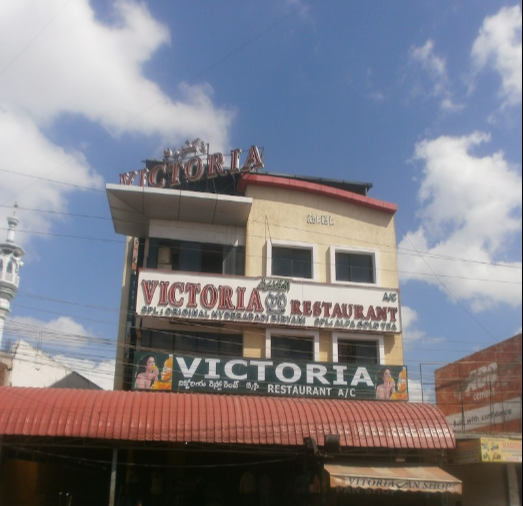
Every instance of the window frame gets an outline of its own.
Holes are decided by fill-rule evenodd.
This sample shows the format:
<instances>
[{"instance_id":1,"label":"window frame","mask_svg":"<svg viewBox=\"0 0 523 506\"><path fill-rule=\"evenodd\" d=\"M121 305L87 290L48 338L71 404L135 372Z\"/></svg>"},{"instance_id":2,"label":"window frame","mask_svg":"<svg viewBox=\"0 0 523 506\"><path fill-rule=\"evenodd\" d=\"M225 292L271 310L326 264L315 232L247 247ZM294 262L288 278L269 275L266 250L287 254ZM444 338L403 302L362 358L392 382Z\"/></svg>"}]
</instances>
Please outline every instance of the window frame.
<instances>
[{"instance_id":1,"label":"window frame","mask_svg":"<svg viewBox=\"0 0 523 506\"><path fill-rule=\"evenodd\" d=\"M339 341L347 340L350 341L359 341L369 343L374 342L378 347L378 355L379 363L376 365L385 365L385 340L384 336L372 335L372 336L357 334L351 334L338 332L332 333L332 354L334 363L339 363Z\"/></svg>"},{"instance_id":2,"label":"window frame","mask_svg":"<svg viewBox=\"0 0 523 506\"><path fill-rule=\"evenodd\" d=\"M378 250L359 248L344 246L330 246L330 284L346 285L362 287L377 287L381 286L380 254ZM374 268L374 283L370 283L350 281L337 280L336 271L337 271L336 256L337 253L345 254L366 255L373 258Z\"/></svg>"},{"instance_id":3,"label":"window frame","mask_svg":"<svg viewBox=\"0 0 523 506\"><path fill-rule=\"evenodd\" d=\"M271 328L266 328L265 359L272 359L272 335L284 337L312 338L313 342L313 362L320 362L320 332L312 330L294 330Z\"/></svg>"},{"instance_id":4,"label":"window frame","mask_svg":"<svg viewBox=\"0 0 523 506\"><path fill-rule=\"evenodd\" d=\"M291 279L309 281L309 282L318 281L318 246L312 243L288 241L282 240L269 240L267 243L267 250L266 273L267 277L275 277L287 279ZM273 247L279 247L291 249L311 251L312 257L311 259L312 263L312 278L306 278L290 276L273 275Z\"/></svg>"}]
</instances>

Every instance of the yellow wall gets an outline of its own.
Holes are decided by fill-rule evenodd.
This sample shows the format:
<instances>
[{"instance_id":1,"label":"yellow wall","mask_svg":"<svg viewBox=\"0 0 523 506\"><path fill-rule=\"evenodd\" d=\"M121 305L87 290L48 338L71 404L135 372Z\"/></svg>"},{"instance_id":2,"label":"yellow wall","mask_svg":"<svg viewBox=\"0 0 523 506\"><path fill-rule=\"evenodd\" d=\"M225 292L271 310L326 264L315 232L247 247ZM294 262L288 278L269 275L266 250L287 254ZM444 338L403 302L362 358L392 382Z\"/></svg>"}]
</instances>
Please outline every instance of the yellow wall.
<instances>
[{"instance_id":1,"label":"yellow wall","mask_svg":"<svg viewBox=\"0 0 523 506\"><path fill-rule=\"evenodd\" d=\"M246 253L246 277L259 277L267 274L267 245L269 241L286 241L316 245L318 253L317 268L318 275L317 282L327 284L330 280L330 249L332 245L371 251L377 253L380 285L384 288L399 289L399 279L397 269L397 248L394 216L389 213L376 210L356 204L301 192L258 186L248 186L246 196L254 199L247 226ZM402 334L394 336L385 335L385 364L390 365L404 365ZM245 354L249 356L263 356L265 343L265 335L263 331L256 339L253 335L245 336ZM320 361L332 361L332 333L322 332L320 336ZM309 214L318 215L326 215L332 219L334 226L309 224L308 219Z\"/></svg>"},{"instance_id":2,"label":"yellow wall","mask_svg":"<svg viewBox=\"0 0 523 506\"><path fill-rule=\"evenodd\" d=\"M316 196L305 193L257 186L249 186L246 195L254 200L247 227L247 252L246 275L254 277L265 274L265 258L266 244L270 239L297 242L304 242L318 245L318 258L319 282L327 283L329 272L329 249L331 245L351 247L379 252L381 285L387 288L399 288L397 265L395 222L393 215L361 206L321 196ZM307 223L307 216L311 214L327 214L333 218L335 226L313 225Z\"/></svg>"}]
</instances>

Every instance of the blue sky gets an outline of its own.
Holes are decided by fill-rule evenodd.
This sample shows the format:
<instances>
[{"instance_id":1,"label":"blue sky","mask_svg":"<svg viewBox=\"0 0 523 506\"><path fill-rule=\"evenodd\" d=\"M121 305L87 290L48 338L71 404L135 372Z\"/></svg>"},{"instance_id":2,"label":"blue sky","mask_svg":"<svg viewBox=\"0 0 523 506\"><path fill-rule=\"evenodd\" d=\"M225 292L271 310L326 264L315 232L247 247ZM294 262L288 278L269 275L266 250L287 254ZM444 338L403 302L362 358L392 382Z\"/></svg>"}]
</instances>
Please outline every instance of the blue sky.
<instances>
[{"instance_id":1,"label":"blue sky","mask_svg":"<svg viewBox=\"0 0 523 506\"><path fill-rule=\"evenodd\" d=\"M109 379L116 340L125 239L114 234L104 189L106 183L117 183L119 173L141 168L144 158L160 157L164 147L181 145L187 138L202 137L215 151L263 145L267 171L374 183L371 196L398 204L397 225L407 361L414 374L430 377L435 364L443 364L516 334L521 329L522 27L522 3L512 0L412 1L408 2L328 0L226 0L165 1L99 0L20 0L0 4L0 207L0 234L5 234L4 221L16 201L20 207L19 240L27 251L19 295L15 299L6 337L40 341L47 352L77 360L79 371Z\"/></svg>"}]
</instances>

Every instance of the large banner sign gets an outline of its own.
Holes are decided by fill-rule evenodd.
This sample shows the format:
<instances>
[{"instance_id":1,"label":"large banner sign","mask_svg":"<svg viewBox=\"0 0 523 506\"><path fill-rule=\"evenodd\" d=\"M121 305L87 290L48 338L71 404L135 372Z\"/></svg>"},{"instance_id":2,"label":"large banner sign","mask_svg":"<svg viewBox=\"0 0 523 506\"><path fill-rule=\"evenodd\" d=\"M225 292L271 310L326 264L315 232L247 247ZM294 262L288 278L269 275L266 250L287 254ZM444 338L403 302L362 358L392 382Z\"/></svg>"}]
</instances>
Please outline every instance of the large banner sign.
<instances>
[{"instance_id":1,"label":"large banner sign","mask_svg":"<svg viewBox=\"0 0 523 506\"><path fill-rule=\"evenodd\" d=\"M263 279L201 275L143 269L140 273L136 312L141 316L150 317L218 322L248 323L294 327L322 328L363 332L401 333L399 294L397 290L297 282L285 279Z\"/></svg>"},{"instance_id":2,"label":"large banner sign","mask_svg":"<svg viewBox=\"0 0 523 506\"><path fill-rule=\"evenodd\" d=\"M134 390L170 391L181 393L254 394L288 397L326 398L360 400L409 401L407 368L403 366L360 365L333 363L284 362L267 359L190 357L173 354L142 353L137 356L135 365Z\"/></svg>"},{"instance_id":3,"label":"large banner sign","mask_svg":"<svg viewBox=\"0 0 523 506\"><path fill-rule=\"evenodd\" d=\"M522 337L519 335L435 371L437 405L445 415L454 432L504 432L521 432L522 414L522 370L521 366L522 346Z\"/></svg>"}]
</instances>

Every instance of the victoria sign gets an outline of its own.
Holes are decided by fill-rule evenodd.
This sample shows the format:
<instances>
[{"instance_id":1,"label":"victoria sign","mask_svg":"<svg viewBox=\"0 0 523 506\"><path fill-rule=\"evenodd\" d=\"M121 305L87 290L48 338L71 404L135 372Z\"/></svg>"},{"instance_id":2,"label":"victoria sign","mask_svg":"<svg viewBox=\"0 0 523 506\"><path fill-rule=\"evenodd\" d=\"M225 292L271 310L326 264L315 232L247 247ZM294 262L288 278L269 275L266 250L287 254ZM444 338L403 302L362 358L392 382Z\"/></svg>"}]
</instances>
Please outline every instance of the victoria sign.
<instances>
[{"instance_id":1,"label":"victoria sign","mask_svg":"<svg viewBox=\"0 0 523 506\"><path fill-rule=\"evenodd\" d=\"M175 354L162 354L144 352L136 354L134 390L152 390L188 393L257 394L285 397L328 398L361 400L408 401L408 385L407 368L402 366L358 365L353 364L304 362L224 357L216 358L179 356ZM146 376L150 379L146 384L143 380Z\"/></svg>"},{"instance_id":2,"label":"victoria sign","mask_svg":"<svg viewBox=\"0 0 523 506\"><path fill-rule=\"evenodd\" d=\"M231 323L247 323L300 328L320 328L364 332L401 333L399 291L376 288L329 285L273 279L213 276L151 270L142 270L140 274L137 302L137 314L144 317Z\"/></svg>"},{"instance_id":3,"label":"victoria sign","mask_svg":"<svg viewBox=\"0 0 523 506\"><path fill-rule=\"evenodd\" d=\"M120 174L120 184L131 187L137 180L138 185L142 187L148 186L154 188L178 188L183 182L194 183L204 179L213 179L239 173L256 171L264 167L259 148L255 146L251 147L242 163L241 156L243 151L239 149L232 150L230 154L230 163L226 163L226 156L221 153L208 154L208 145L199 139L189 141L180 149L165 149L163 162L157 163L154 167Z\"/></svg>"}]
</instances>

